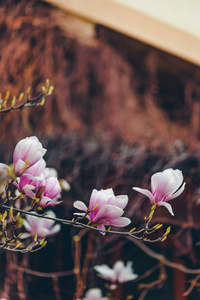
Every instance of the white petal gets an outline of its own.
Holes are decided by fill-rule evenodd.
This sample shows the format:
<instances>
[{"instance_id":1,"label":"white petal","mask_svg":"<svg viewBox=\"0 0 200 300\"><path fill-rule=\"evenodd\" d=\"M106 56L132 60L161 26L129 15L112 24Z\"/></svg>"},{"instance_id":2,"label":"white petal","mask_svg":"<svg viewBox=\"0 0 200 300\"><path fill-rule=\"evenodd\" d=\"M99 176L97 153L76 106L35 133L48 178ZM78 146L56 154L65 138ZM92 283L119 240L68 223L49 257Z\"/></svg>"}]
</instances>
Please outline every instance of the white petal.
<instances>
[{"instance_id":1,"label":"white petal","mask_svg":"<svg viewBox=\"0 0 200 300\"><path fill-rule=\"evenodd\" d=\"M78 209L86 212L87 211L87 207L86 207L85 203L84 203L81 201L75 201L73 204L74 207Z\"/></svg>"},{"instance_id":2,"label":"white petal","mask_svg":"<svg viewBox=\"0 0 200 300\"><path fill-rule=\"evenodd\" d=\"M158 202L157 205L160 206L165 206L171 214L172 215L174 216L174 213L173 213L171 205L169 203L162 201L160 202Z\"/></svg>"},{"instance_id":3,"label":"white petal","mask_svg":"<svg viewBox=\"0 0 200 300\"><path fill-rule=\"evenodd\" d=\"M149 198L151 202L152 206L155 202L155 201L154 197L150 191L146 189L142 189L137 187L133 187L134 190L143 194Z\"/></svg>"},{"instance_id":4,"label":"white petal","mask_svg":"<svg viewBox=\"0 0 200 300\"><path fill-rule=\"evenodd\" d=\"M52 227L49 231L49 232L46 236L46 237L55 235L56 234L60 231L61 227L61 225L60 224L56 224L56 225Z\"/></svg>"},{"instance_id":5,"label":"white petal","mask_svg":"<svg viewBox=\"0 0 200 300\"><path fill-rule=\"evenodd\" d=\"M20 239L25 239L30 237L32 235L29 233L22 233L22 236L21 234Z\"/></svg>"},{"instance_id":6,"label":"white petal","mask_svg":"<svg viewBox=\"0 0 200 300\"><path fill-rule=\"evenodd\" d=\"M120 196L116 196L116 201L115 205L121 208L122 209L124 209L124 206L125 208L128 202L128 196L126 195L118 195Z\"/></svg>"},{"instance_id":7,"label":"white petal","mask_svg":"<svg viewBox=\"0 0 200 300\"><path fill-rule=\"evenodd\" d=\"M102 277L112 282L115 282L116 280L116 276L115 271L108 266L109 265L104 264L102 265L98 265L93 268L102 276L100 277Z\"/></svg>"},{"instance_id":8,"label":"white petal","mask_svg":"<svg viewBox=\"0 0 200 300\"><path fill-rule=\"evenodd\" d=\"M128 218L124 217L119 217L119 218L111 220L109 220L109 224L113 226L120 227L124 227L130 224L131 222L132 221Z\"/></svg>"},{"instance_id":9,"label":"white petal","mask_svg":"<svg viewBox=\"0 0 200 300\"><path fill-rule=\"evenodd\" d=\"M172 195L165 198L165 201L169 201L177 197L184 191L185 187L185 184L187 183L183 183L182 187L176 192Z\"/></svg>"}]
</instances>

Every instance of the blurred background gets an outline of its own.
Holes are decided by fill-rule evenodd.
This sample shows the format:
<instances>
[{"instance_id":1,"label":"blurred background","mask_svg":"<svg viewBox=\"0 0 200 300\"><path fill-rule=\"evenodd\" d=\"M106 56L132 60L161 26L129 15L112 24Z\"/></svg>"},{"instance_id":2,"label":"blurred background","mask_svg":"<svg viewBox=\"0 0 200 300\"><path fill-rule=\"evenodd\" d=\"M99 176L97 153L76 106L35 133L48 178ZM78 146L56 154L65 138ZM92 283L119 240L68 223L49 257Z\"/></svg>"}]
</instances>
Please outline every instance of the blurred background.
<instances>
[{"instance_id":1,"label":"blurred background","mask_svg":"<svg viewBox=\"0 0 200 300\"><path fill-rule=\"evenodd\" d=\"M72 237L78 233L77 229L64 226L58 235L49 239L48 245L40 251L32 254L19 255L2 251L0 257L1 299L50 299L54 300L72 299L76 288L77 278L73 271L76 251L80 251L84 282L82 292L93 287L101 287L105 295L104 281L96 276L93 265L107 263L111 266L119 259L133 261L135 272L140 275L138 280L118 287L115 293L114 299L125 299L128 294L134 295L134 299L167 299L182 300L199 299L198 272L182 272L174 268L163 266L156 258L158 253L188 269L196 270L200 268L200 222L199 218L200 210L200 142L200 72L199 68L200 62L200 3L196 1L172 1L163 2L150 0L51 0L47 1L31 0L9 0L0 2L0 91L3 99L7 91L17 96L31 86L32 97L37 95L48 77L55 90L43 106L1 114L0 156L1 162L10 163L15 144L24 137L36 135L48 151L45 157L48 167L57 168L59 177L67 180L71 186L71 191L63 193L63 203L54 209L58 217L71 219L73 215L73 201L82 200L87 204L92 190L112 187L116 194L129 194L129 204L124 214L132 219L132 227L141 228L150 208L149 200L133 191L132 186L149 188L151 175L167 168L182 169L186 184L186 191L171 203L176 217L171 217L165 208L157 208L152 224L159 222L164 224L163 232L171 224L172 230L166 242L147 245L108 235L104 236L86 232L79 233L82 238L77 246ZM190 287L192 282L194 286L184 297L184 292ZM149 288L139 285L153 283ZM151 250L155 254L153 259Z\"/></svg>"}]
</instances>

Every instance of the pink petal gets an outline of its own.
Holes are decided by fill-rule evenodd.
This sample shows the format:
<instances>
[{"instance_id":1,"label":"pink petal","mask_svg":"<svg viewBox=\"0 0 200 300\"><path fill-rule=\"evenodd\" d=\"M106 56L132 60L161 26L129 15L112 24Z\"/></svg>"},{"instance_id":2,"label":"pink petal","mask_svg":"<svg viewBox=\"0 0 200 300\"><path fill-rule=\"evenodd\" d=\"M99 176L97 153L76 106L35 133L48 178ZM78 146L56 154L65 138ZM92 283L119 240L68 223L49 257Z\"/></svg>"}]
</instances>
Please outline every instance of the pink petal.
<instances>
[{"instance_id":1,"label":"pink petal","mask_svg":"<svg viewBox=\"0 0 200 300\"><path fill-rule=\"evenodd\" d=\"M26 217L27 221L31 227L31 232L37 232L38 226L40 226L40 222L38 217L30 215L27 215ZM27 226L26 221L23 222L25 223L24 226ZM28 226L27 229L28 231Z\"/></svg>"},{"instance_id":2,"label":"pink petal","mask_svg":"<svg viewBox=\"0 0 200 300\"><path fill-rule=\"evenodd\" d=\"M149 198L151 202L152 206L155 202L155 201L154 197L151 192L146 189L142 189L137 187L133 187L134 190L143 194Z\"/></svg>"},{"instance_id":3,"label":"pink petal","mask_svg":"<svg viewBox=\"0 0 200 300\"><path fill-rule=\"evenodd\" d=\"M95 223L97 223L101 221L101 219L109 218L111 221L111 219L115 219L119 217L123 214L124 211L118 207L114 206L107 204L109 205L104 205L98 212L93 219L94 220L90 219Z\"/></svg>"},{"instance_id":4,"label":"pink petal","mask_svg":"<svg viewBox=\"0 0 200 300\"><path fill-rule=\"evenodd\" d=\"M78 209L86 212L87 211L87 207L86 207L85 203L84 203L81 201L75 201L73 204L74 207Z\"/></svg>"},{"instance_id":5,"label":"pink petal","mask_svg":"<svg viewBox=\"0 0 200 300\"><path fill-rule=\"evenodd\" d=\"M106 230L106 229L104 225L98 225L97 228L102 230ZM103 235L105 235L107 233L103 232L99 232Z\"/></svg>"}]
</instances>

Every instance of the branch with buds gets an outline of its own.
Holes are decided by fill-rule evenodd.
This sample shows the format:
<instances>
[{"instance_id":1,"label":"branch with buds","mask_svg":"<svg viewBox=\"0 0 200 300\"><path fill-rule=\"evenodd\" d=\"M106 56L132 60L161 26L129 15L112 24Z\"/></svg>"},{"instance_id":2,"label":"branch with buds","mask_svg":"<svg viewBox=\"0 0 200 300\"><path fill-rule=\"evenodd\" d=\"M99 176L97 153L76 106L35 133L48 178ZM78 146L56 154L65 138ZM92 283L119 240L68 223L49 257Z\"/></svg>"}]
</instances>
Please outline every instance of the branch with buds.
<instances>
[{"instance_id":1,"label":"branch with buds","mask_svg":"<svg viewBox=\"0 0 200 300\"><path fill-rule=\"evenodd\" d=\"M42 145L36 137L28 137L18 142L14 150L13 157L13 162L10 166L0 163L0 184L2 192L2 201L0 208L5 210L0 220L2 227L3 237L1 240L1 247L8 250L25 252L30 251L32 252L40 249L46 245L46 237L56 234L60 229L60 223L66 225L98 231L102 234L112 234L151 243L157 242L165 240L170 232L170 227L168 227L163 235L154 239L148 237L164 225L159 223L153 226L150 225L152 219L157 206L163 205L172 213L171 206L166 202L176 197L184 190L184 186L182 172L178 170L168 169L152 176L152 193L147 190L137 188L133 189L147 195L150 199L152 206L149 216L145 218L144 227L137 231L135 227L128 231L120 231L112 230L112 227L124 227L131 224L131 219L122 216L124 213L124 209L128 203L128 195L122 195L116 196L111 188L104 190L93 190L90 198L88 208L83 201L75 201L73 206L77 209L83 211L74 214L76 217L71 220L57 218L52 211L42 214L36 213L46 207L58 205L61 201L58 201L61 191L61 187L54 170L53 175L51 169L46 168L46 163L43 157L46 152ZM26 246L20 239L34 238L30 245ZM15 231L20 231L20 221L28 233L16 234ZM8 228L7 223L12 229L9 237L7 232ZM13 186L15 186L17 195L13 196ZM27 219L19 218L19 213L23 216L25 215ZM67 184L68 189L70 185L65 181L65 189ZM48 91L48 84L47 87L45 91ZM8 216L6 211L9 212Z\"/></svg>"},{"instance_id":2,"label":"branch with buds","mask_svg":"<svg viewBox=\"0 0 200 300\"><path fill-rule=\"evenodd\" d=\"M38 96L31 98L30 96L30 92L31 88L30 87L28 88L26 94L26 98L23 91L17 98L16 96L10 97L10 93L8 90L3 100L0 92L0 113L5 113L10 112L14 110L20 109L21 110L28 107L32 107L41 106L45 104L45 99L53 93L54 87L51 85L50 87L49 79L46 80L46 85L42 86L42 90L38 95Z\"/></svg>"}]
</instances>

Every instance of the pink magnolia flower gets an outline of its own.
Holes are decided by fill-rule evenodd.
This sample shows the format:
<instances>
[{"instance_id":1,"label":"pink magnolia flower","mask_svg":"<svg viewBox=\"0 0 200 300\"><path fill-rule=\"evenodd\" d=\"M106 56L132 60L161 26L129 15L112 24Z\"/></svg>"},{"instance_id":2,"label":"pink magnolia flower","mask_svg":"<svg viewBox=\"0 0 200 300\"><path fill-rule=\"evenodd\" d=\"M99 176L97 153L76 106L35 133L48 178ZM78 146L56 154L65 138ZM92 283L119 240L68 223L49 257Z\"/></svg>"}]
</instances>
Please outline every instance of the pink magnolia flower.
<instances>
[{"instance_id":1,"label":"pink magnolia flower","mask_svg":"<svg viewBox=\"0 0 200 300\"><path fill-rule=\"evenodd\" d=\"M13 158L14 171L16 176L21 176L26 170L26 169L34 164L43 157L46 152L46 149L42 148L42 145L37 138L38 137L33 136L32 137L28 137L18 142L16 146L14 151Z\"/></svg>"},{"instance_id":2,"label":"pink magnolia flower","mask_svg":"<svg viewBox=\"0 0 200 300\"><path fill-rule=\"evenodd\" d=\"M61 202L56 200L58 200L58 196L60 195L61 189L58 179L55 177L48 177L45 181L45 185L44 194L42 198L39 203L40 206L44 207L48 206L52 206L56 205L60 203Z\"/></svg>"},{"instance_id":3,"label":"pink magnolia flower","mask_svg":"<svg viewBox=\"0 0 200 300\"><path fill-rule=\"evenodd\" d=\"M116 283L123 283L128 281L135 280L138 276L138 275L134 273L134 271L132 267L132 262L130 261L128 261L126 266L125 266L123 261L117 261L112 268L105 264L101 265L97 265L93 268L99 273L99 276L115 284L111 285L111 288L116 288Z\"/></svg>"},{"instance_id":4,"label":"pink magnolia flower","mask_svg":"<svg viewBox=\"0 0 200 300\"><path fill-rule=\"evenodd\" d=\"M45 181L44 176L46 163L45 163L44 159L41 158L39 161L27 169L23 175L19 178L18 183L14 183L15 185L21 193L25 194L30 197L36 197L36 194L38 190L40 187L45 185Z\"/></svg>"},{"instance_id":5,"label":"pink magnolia flower","mask_svg":"<svg viewBox=\"0 0 200 300\"><path fill-rule=\"evenodd\" d=\"M150 200L152 205L156 204L158 206L165 206L172 215L174 215L172 209L171 205L167 202L179 196L184 190L185 186L185 181L183 184L183 177L182 173L179 169L174 170L172 168L168 169L167 169L162 172L155 173L151 178L151 193L150 191L146 189L142 189L137 187L133 187L134 190L139 192L147 196Z\"/></svg>"},{"instance_id":6,"label":"pink magnolia flower","mask_svg":"<svg viewBox=\"0 0 200 300\"><path fill-rule=\"evenodd\" d=\"M115 196L112 189L108 189L99 191L95 189L92 192L89 203L89 208L90 212L87 216L88 220L93 222L93 224L97 224L99 229L105 230L105 225L111 225L119 227L123 227L128 225L132 221L125 217L121 217L124 212L123 208L127 205L128 201L128 196L126 195ZM74 202L74 207L87 213L87 208L85 204L81 201ZM76 215L84 215L84 213L76 213ZM93 211L91 211L95 208L97 208Z\"/></svg>"},{"instance_id":7,"label":"pink magnolia flower","mask_svg":"<svg viewBox=\"0 0 200 300\"><path fill-rule=\"evenodd\" d=\"M22 238L26 238L31 236L35 236L37 233L37 237L40 239L42 239L46 237L52 236L56 234L60 231L61 227L61 225L59 224L54 225L55 222L56 221L43 218L38 218L40 217L30 215L26 215L26 219L23 224L25 228L29 233L23 233L21 237ZM56 216L54 212L52 211L47 211L49 217L55 218Z\"/></svg>"},{"instance_id":8,"label":"pink magnolia flower","mask_svg":"<svg viewBox=\"0 0 200 300\"><path fill-rule=\"evenodd\" d=\"M19 179L18 183L14 183L20 192L32 198L36 198L38 190L43 186L44 188L44 192L42 197L39 203L38 203L41 207L52 206L61 203L57 201L59 194L60 196L61 188L57 178L55 177L47 177L45 180L45 177L47 173L47 168L45 168L46 164L42 157L39 161L32 166L27 169Z\"/></svg>"},{"instance_id":9,"label":"pink magnolia flower","mask_svg":"<svg viewBox=\"0 0 200 300\"><path fill-rule=\"evenodd\" d=\"M91 288L93 289L89 289L86 293L84 298L83 299L84 300L108 300L108 298L106 297L102 297L102 291L98 288ZM81 300L81 299L77 299L77 300Z\"/></svg>"}]
</instances>

